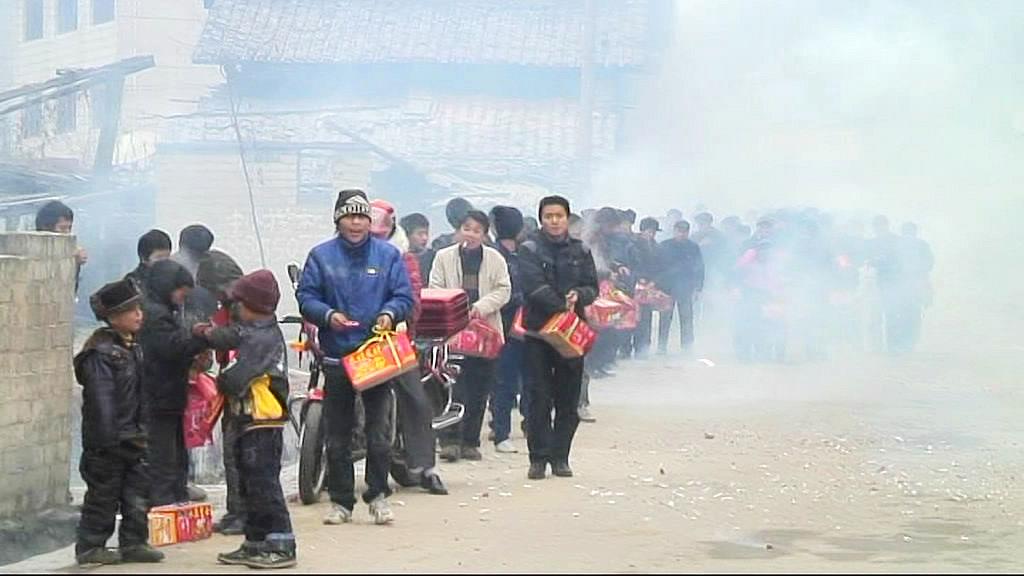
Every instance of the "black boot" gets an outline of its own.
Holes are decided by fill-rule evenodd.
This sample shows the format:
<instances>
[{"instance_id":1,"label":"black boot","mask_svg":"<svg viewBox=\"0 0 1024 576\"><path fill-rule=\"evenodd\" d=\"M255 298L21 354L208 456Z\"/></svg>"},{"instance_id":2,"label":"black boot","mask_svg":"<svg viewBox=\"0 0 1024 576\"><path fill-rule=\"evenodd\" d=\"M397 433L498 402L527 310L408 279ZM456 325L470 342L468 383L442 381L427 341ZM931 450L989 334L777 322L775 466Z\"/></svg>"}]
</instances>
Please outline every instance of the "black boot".
<instances>
[{"instance_id":1,"label":"black boot","mask_svg":"<svg viewBox=\"0 0 1024 576\"><path fill-rule=\"evenodd\" d=\"M96 547L76 554L76 561L79 566L92 565L106 565L119 564L121 561L121 555L119 551L110 549L103 547Z\"/></svg>"},{"instance_id":2,"label":"black boot","mask_svg":"<svg viewBox=\"0 0 1024 576\"><path fill-rule=\"evenodd\" d=\"M276 569L293 567L297 564L296 545L293 537L273 538L280 534L271 534L256 553L245 560L242 564L255 569Z\"/></svg>"},{"instance_id":3,"label":"black boot","mask_svg":"<svg viewBox=\"0 0 1024 576\"><path fill-rule=\"evenodd\" d=\"M441 479L434 471L429 474L425 474L421 476L421 487L427 490L434 495L447 495L448 491Z\"/></svg>"},{"instance_id":4,"label":"black boot","mask_svg":"<svg viewBox=\"0 0 1024 576\"><path fill-rule=\"evenodd\" d=\"M555 476L562 477L573 477L573 472L569 465L567 461L560 461L552 463L552 472Z\"/></svg>"},{"instance_id":5,"label":"black boot","mask_svg":"<svg viewBox=\"0 0 1024 576\"><path fill-rule=\"evenodd\" d=\"M163 561L165 557L164 553L147 544L138 545L120 548L121 558L122 563L155 563Z\"/></svg>"},{"instance_id":6,"label":"black boot","mask_svg":"<svg viewBox=\"0 0 1024 576\"><path fill-rule=\"evenodd\" d=\"M534 480L538 480L546 478L546 472L547 464L544 462L531 462L528 473L528 478Z\"/></svg>"},{"instance_id":7,"label":"black boot","mask_svg":"<svg viewBox=\"0 0 1024 576\"><path fill-rule=\"evenodd\" d=\"M239 535L244 534L245 524L245 518L239 515L228 513L214 526L214 532L225 535Z\"/></svg>"},{"instance_id":8,"label":"black boot","mask_svg":"<svg viewBox=\"0 0 1024 576\"><path fill-rule=\"evenodd\" d=\"M244 541L240 547L234 551L227 553L222 553L217 556L218 561L224 564L235 565L245 565L249 558L258 554L262 545L262 542L256 542Z\"/></svg>"}]
</instances>

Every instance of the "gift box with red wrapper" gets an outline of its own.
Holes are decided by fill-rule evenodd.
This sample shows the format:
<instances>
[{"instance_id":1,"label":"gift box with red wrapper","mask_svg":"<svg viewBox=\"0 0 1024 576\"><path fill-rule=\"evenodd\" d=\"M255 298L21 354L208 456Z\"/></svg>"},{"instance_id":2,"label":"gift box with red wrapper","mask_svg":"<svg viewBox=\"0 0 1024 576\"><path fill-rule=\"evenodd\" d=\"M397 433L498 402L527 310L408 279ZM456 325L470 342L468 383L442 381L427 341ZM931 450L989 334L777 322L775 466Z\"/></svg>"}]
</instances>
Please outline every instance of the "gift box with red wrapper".
<instances>
[{"instance_id":1,"label":"gift box with red wrapper","mask_svg":"<svg viewBox=\"0 0 1024 576\"><path fill-rule=\"evenodd\" d=\"M417 335L421 337L434 338L450 338L465 328L469 322L469 311L470 307L467 293L460 289L423 289L420 296L421 310L416 326Z\"/></svg>"},{"instance_id":2,"label":"gift box with red wrapper","mask_svg":"<svg viewBox=\"0 0 1024 576\"><path fill-rule=\"evenodd\" d=\"M639 308L635 301L622 291L617 290L612 293L612 299L621 304L621 311L616 320L614 326L616 330L635 330L638 324Z\"/></svg>"},{"instance_id":3,"label":"gift box with red wrapper","mask_svg":"<svg viewBox=\"0 0 1024 576\"><path fill-rule=\"evenodd\" d=\"M215 378L205 372L198 372L190 379L187 394L187 402L184 417L185 448L192 449L206 445L211 442L213 428L220 416L224 405L224 398L218 392Z\"/></svg>"},{"instance_id":4,"label":"gift box with red wrapper","mask_svg":"<svg viewBox=\"0 0 1024 576\"><path fill-rule=\"evenodd\" d=\"M468 326L453 337L449 342L450 348L453 352L467 356L489 359L493 359L498 357L504 344L504 338L502 333L492 327L484 320L478 318L470 321Z\"/></svg>"},{"instance_id":5,"label":"gift box with red wrapper","mask_svg":"<svg viewBox=\"0 0 1024 576\"><path fill-rule=\"evenodd\" d=\"M602 297L594 301L591 305L586 307L586 315L588 320L593 323L596 327L604 329L613 327L619 320L623 308L621 303L609 298Z\"/></svg>"},{"instance_id":6,"label":"gift box with red wrapper","mask_svg":"<svg viewBox=\"0 0 1024 576\"><path fill-rule=\"evenodd\" d=\"M342 363L355 390L362 391L381 384L418 367L416 351L405 333L389 331L384 331L372 336L355 351L342 359Z\"/></svg>"},{"instance_id":7,"label":"gift box with red wrapper","mask_svg":"<svg viewBox=\"0 0 1024 576\"><path fill-rule=\"evenodd\" d=\"M565 358L577 358L585 355L593 345L597 337L597 332L573 312L563 312L552 316L544 326L539 330L537 335L552 346Z\"/></svg>"},{"instance_id":8,"label":"gift box with red wrapper","mask_svg":"<svg viewBox=\"0 0 1024 576\"><path fill-rule=\"evenodd\" d=\"M674 303L672 297L659 289L655 285L648 283L638 283L636 289L635 298L636 304L647 306L659 312L665 312L671 309Z\"/></svg>"},{"instance_id":9,"label":"gift box with red wrapper","mask_svg":"<svg viewBox=\"0 0 1024 576\"><path fill-rule=\"evenodd\" d=\"M197 503L189 502L152 508L149 512L149 523L150 541L153 546L163 546L172 544L199 540L209 538L213 532L212 505L208 503Z\"/></svg>"}]
</instances>

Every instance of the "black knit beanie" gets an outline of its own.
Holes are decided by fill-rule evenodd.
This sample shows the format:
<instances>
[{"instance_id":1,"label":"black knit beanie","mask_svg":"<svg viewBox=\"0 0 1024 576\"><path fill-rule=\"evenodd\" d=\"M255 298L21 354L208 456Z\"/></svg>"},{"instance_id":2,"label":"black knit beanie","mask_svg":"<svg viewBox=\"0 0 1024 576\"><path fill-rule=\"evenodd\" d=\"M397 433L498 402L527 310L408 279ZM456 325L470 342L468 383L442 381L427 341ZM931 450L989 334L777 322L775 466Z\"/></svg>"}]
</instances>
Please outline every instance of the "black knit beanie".
<instances>
[{"instance_id":1,"label":"black knit beanie","mask_svg":"<svg viewBox=\"0 0 1024 576\"><path fill-rule=\"evenodd\" d=\"M495 235L497 240L510 239L514 239L518 237L524 226L524 219L522 214L517 208L506 206L495 206L491 211L494 224Z\"/></svg>"}]
</instances>

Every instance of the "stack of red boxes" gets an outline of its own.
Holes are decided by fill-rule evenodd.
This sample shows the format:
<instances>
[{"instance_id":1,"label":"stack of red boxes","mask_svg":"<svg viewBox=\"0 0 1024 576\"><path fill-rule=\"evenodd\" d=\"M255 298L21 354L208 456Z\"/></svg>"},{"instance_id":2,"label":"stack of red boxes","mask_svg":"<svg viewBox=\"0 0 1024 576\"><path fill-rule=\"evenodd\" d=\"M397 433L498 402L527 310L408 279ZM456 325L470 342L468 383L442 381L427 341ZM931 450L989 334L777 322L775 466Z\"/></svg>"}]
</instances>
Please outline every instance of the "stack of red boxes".
<instances>
[{"instance_id":1,"label":"stack of red boxes","mask_svg":"<svg viewBox=\"0 0 1024 576\"><path fill-rule=\"evenodd\" d=\"M212 505L208 503L196 503L191 502L169 505L152 508L149 513L149 523L150 541L153 546L163 546L209 538L213 532Z\"/></svg>"},{"instance_id":2,"label":"stack of red boxes","mask_svg":"<svg viewBox=\"0 0 1024 576\"><path fill-rule=\"evenodd\" d=\"M469 304L467 292L460 289L422 289L421 294L421 314L416 326L417 336L428 338L450 338L466 328L469 322Z\"/></svg>"}]
</instances>

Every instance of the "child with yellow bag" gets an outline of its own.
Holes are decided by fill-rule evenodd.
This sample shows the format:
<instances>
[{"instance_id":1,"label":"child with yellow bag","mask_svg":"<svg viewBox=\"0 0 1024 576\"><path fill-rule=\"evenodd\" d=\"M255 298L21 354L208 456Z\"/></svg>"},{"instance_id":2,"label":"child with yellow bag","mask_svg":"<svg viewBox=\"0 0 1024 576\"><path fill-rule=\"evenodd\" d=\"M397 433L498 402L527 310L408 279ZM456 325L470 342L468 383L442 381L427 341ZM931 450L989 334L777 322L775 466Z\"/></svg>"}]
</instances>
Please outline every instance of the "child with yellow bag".
<instances>
[{"instance_id":1,"label":"child with yellow bag","mask_svg":"<svg viewBox=\"0 0 1024 576\"><path fill-rule=\"evenodd\" d=\"M283 442L283 428L287 420L288 373L285 341L277 322L276 310L280 297L277 279L266 269L253 272L237 280L229 290L230 299L239 304L239 322L219 328L198 324L193 331L204 337L213 349L238 351L236 357L218 376L218 388L227 399L227 411L240 422L242 432L233 445L224 448L235 450L244 501L249 503L244 542L236 551L218 555L220 563L260 568L284 568L296 565L296 545L291 523L279 477Z\"/></svg>"}]
</instances>

